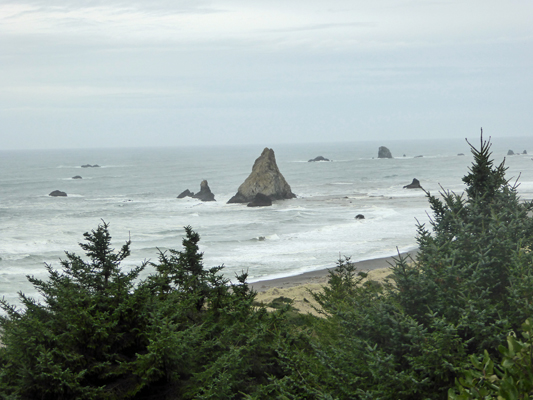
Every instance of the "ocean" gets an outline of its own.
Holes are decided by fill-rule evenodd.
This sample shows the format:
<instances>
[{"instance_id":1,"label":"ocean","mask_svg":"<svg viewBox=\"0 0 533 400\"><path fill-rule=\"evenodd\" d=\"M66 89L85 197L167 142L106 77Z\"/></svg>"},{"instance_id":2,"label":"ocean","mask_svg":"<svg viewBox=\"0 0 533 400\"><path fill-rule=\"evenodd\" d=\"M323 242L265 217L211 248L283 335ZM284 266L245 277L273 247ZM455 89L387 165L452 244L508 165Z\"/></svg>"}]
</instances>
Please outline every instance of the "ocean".
<instances>
[{"instance_id":1,"label":"ocean","mask_svg":"<svg viewBox=\"0 0 533 400\"><path fill-rule=\"evenodd\" d=\"M415 249L416 223L428 223L430 210L423 190L402 189L416 177L425 189L434 194L444 189L461 193L464 187L462 180L473 160L468 144L463 139L443 140L331 143L268 146L275 150L278 167L298 198L275 202L272 207L250 208L240 204L226 204L249 174L264 146L176 147L64 150L0 151L0 293L10 302L16 305L19 291L34 297L39 297L27 280L27 274L46 280L45 262L58 269L66 251L84 254L77 244L83 240L83 233L95 229L102 220L109 223L114 245L117 249L130 238L132 253L122 266L127 269L148 260L156 262L160 251L180 248L185 226L189 225L201 235L200 245L206 267L224 265L224 273L232 280L238 272L248 271L250 282L299 274L304 272L334 267L339 257L348 256L354 261L377 258ZM493 157L497 165L506 157L507 177L516 179L521 174L519 192L523 199L533 199L533 155L506 156L509 149L520 152L533 149L533 137L493 139ZM177 195L186 189L197 192L205 178L218 201L205 203L191 198L177 199ZM378 146L388 146L395 159L377 159ZM307 162L318 155L330 158L332 162ZM49 197L53 190L65 191L69 197ZM100 168L81 168L85 164L99 164ZM479 137L473 136L470 142L479 146ZM359 214L365 215L363 220L354 219ZM154 270L148 266L143 276ZM78 174L83 179L71 179Z\"/></svg>"}]
</instances>

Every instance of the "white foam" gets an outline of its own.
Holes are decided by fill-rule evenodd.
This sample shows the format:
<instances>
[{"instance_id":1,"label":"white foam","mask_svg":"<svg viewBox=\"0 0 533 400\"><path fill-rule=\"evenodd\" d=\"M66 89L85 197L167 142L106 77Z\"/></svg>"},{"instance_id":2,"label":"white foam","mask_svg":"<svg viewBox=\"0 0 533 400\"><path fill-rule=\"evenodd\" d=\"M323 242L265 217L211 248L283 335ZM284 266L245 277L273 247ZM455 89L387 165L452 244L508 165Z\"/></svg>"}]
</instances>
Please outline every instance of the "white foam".
<instances>
[{"instance_id":1,"label":"white foam","mask_svg":"<svg viewBox=\"0 0 533 400\"><path fill-rule=\"evenodd\" d=\"M156 248L180 250L184 226L190 225L199 233L206 266L225 264L228 278L243 270L249 270L251 279L290 275L333 266L340 255L352 256L353 261L395 254L397 245L401 250L415 247L416 221L426 222L428 206L424 191L403 189L415 176L432 194L440 191L439 182L446 188L460 192L465 187L461 181L472 158L436 156L444 151L419 144L415 153L425 155L421 160L400 157L390 160L371 159L378 147L331 145L326 153L321 145L309 145L305 150L295 147L276 153L279 168L299 198L275 202L272 207L252 209L240 204L226 204L249 173L255 156L236 150L229 157L226 151L196 149L194 155L178 149L138 150L115 150L107 152L81 151L60 160L60 168L81 170L80 159L99 164L102 168L86 168L88 177L77 183L64 182L65 190L72 199L52 200L48 195L58 181L68 180L47 154L33 156L32 163L43 168L28 167L24 161L7 165L0 163L7 178L0 178L0 192L3 196L0 217L0 271L7 267L21 272L6 275L6 284L0 283L0 290L7 294L18 291L27 271L41 271L43 260L57 265L65 250L83 254L77 243L84 240L82 233L96 228L102 219L109 223L114 246L118 247L132 237L132 254L125 265L138 265L146 258L157 259ZM518 193L533 195L533 181L530 158L518 157L508 161L509 177L524 171ZM177 194L187 187L196 187L203 178L207 178L217 201L204 203L195 199L176 199ZM315 167L307 163L308 156L321 153L336 161ZM454 153L468 152L461 140ZM67 186L76 185L75 194L70 194ZM364 214L365 220L355 220L356 214Z\"/></svg>"}]
</instances>

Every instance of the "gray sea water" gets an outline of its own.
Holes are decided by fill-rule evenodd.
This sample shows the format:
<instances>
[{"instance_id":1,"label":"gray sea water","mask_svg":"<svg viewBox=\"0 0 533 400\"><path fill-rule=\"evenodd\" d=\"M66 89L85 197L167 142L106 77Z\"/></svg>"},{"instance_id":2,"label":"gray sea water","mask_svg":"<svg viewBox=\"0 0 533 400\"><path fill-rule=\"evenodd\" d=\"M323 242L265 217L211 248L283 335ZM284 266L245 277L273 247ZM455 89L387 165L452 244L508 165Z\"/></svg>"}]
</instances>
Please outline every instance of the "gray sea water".
<instances>
[{"instance_id":1,"label":"gray sea water","mask_svg":"<svg viewBox=\"0 0 533 400\"><path fill-rule=\"evenodd\" d=\"M1 151L0 157L0 293L12 303L17 303L17 291L37 296L25 275L46 279L45 262L57 267L65 251L83 254L78 244L83 238L82 233L95 229L102 220L108 221L116 249L131 237L133 252L123 267L138 265L144 260L157 261L158 252L171 248L180 249L185 226L190 225L199 233L206 266L224 265L229 278L242 271L249 271L249 282L291 275L334 266L339 256L350 256L354 260L372 259L416 248L416 222L427 223L429 208L423 191L402 189L416 177L423 187L435 194L442 188L461 193L464 187L461 179L467 172L472 159L467 142L458 140L443 140L335 143L273 146L279 168L296 195L296 199L276 202L271 208L248 208L244 205L226 203L251 171L253 163L263 150L261 146L233 147L203 147L34 151ZM509 178L521 175L519 191L523 198L533 198L533 155L506 157ZM533 149L533 138L493 139L493 155L496 163L501 162L509 149L519 152ZM208 181L217 201L206 203L190 198L176 199L177 195L186 189L197 192L203 179ZM395 159L377 159L379 145L388 146ZM67 198L49 197L49 193L56 189L67 192ZM306 162L319 155L330 158L333 162ZM99 164L101 168L81 168L82 164ZM364 214L365 220L355 220L356 214ZM478 146L479 137L471 140ZM71 179L78 174L82 179Z\"/></svg>"}]
</instances>

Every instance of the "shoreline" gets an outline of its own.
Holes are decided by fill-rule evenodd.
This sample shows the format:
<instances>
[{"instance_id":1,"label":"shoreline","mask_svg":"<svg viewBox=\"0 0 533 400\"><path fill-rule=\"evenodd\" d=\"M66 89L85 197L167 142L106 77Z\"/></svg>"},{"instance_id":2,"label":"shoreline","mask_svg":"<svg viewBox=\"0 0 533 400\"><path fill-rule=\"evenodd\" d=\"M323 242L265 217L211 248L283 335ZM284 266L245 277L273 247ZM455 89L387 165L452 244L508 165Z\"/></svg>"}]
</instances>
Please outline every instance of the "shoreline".
<instances>
[{"instance_id":1,"label":"shoreline","mask_svg":"<svg viewBox=\"0 0 533 400\"><path fill-rule=\"evenodd\" d=\"M249 283L248 284L249 287L257 292L265 292L272 288L283 289L312 284L326 284L329 276L328 271L333 268L328 268L320 270L307 272L302 274L282 278L270 279ZM397 254L396 256L392 256L360 261L354 263L358 271L370 271L372 270L388 268L393 261L393 259L398 257ZM412 251L401 253L402 256L410 255L413 259L419 250L412 250Z\"/></svg>"}]
</instances>

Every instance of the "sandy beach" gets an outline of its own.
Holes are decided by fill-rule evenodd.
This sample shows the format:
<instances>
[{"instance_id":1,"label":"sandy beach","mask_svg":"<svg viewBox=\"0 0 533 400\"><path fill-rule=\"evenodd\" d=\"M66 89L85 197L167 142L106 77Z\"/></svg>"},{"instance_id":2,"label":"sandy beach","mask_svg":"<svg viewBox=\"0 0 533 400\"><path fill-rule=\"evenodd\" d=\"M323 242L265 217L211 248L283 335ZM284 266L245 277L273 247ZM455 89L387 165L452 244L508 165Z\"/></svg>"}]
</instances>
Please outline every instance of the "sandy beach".
<instances>
[{"instance_id":1,"label":"sandy beach","mask_svg":"<svg viewBox=\"0 0 533 400\"><path fill-rule=\"evenodd\" d=\"M316 306L309 291L320 291L327 282L329 269L310 272L294 276L282 278L249 283L249 286L258 292L256 300L265 304L269 303L275 299L282 296L293 300L293 306L301 312L308 313L317 314L313 307ZM386 278L390 273L390 267L396 257L386 257L382 258L361 261L355 263L359 271L369 272L368 279L380 281ZM417 251L414 251L402 254L402 256L409 255L414 258Z\"/></svg>"}]
</instances>

